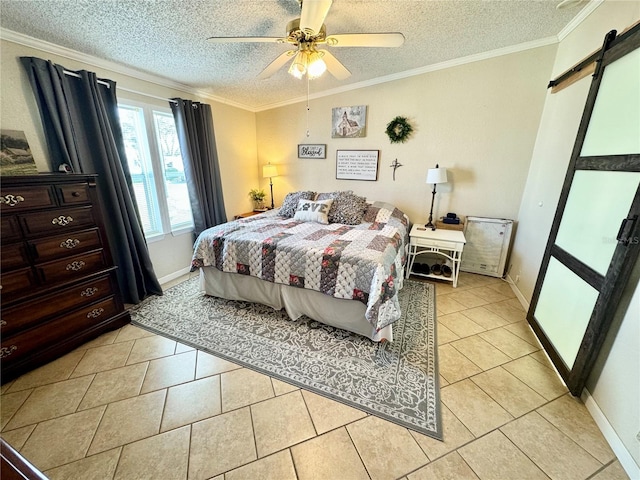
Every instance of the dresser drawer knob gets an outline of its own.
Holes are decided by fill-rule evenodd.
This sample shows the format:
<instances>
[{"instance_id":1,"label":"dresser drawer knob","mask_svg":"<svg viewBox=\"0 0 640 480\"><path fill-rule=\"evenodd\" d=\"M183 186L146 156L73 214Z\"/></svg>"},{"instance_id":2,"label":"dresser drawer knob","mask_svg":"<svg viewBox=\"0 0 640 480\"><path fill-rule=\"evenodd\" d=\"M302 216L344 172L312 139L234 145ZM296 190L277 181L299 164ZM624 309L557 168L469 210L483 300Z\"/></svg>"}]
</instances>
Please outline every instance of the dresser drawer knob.
<instances>
[{"instance_id":1,"label":"dresser drawer knob","mask_svg":"<svg viewBox=\"0 0 640 480\"><path fill-rule=\"evenodd\" d=\"M67 265L65 270L69 271L70 270L77 271L81 270L86 264L84 261L75 261Z\"/></svg>"},{"instance_id":2,"label":"dresser drawer knob","mask_svg":"<svg viewBox=\"0 0 640 480\"><path fill-rule=\"evenodd\" d=\"M7 322L3 320L0 320L0 326L6 326L7 324Z\"/></svg>"},{"instance_id":3,"label":"dresser drawer knob","mask_svg":"<svg viewBox=\"0 0 640 480\"><path fill-rule=\"evenodd\" d=\"M70 224L73 220L74 219L70 216L59 215L61 216L52 219L51 223L55 225L64 226Z\"/></svg>"},{"instance_id":4,"label":"dresser drawer knob","mask_svg":"<svg viewBox=\"0 0 640 480\"><path fill-rule=\"evenodd\" d=\"M81 296L85 296L88 297L92 296L96 293L97 293L99 289L94 287L89 287L87 288L81 292Z\"/></svg>"},{"instance_id":5,"label":"dresser drawer knob","mask_svg":"<svg viewBox=\"0 0 640 480\"><path fill-rule=\"evenodd\" d=\"M79 245L80 241L77 239L73 239L69 238L60 243L60 248L72 249Z\"/></svg>"},{"instance_id":6,"label":"dresser drawer knob","mask_svg":"<svg viewBox=\"0 0 640 480\"><path fill-rule=\"evenodd\" d=\"M80 192L76 191L73 191L71 195L74 197L78 197L80 196Z\"/></svg>"},{"instance_id":7,"label":"dresser drawer knob","mask_svg":"<svg viewBox=\"0 0 640 480\"><path fill-rule=\"evenodd\" d=\"M6 205L11 207L15 206L21 202L25 201L25 198L20 195L16 195L8 194L7 195L0 197L0 204L6 204Z\"/></svg>"},{"instance_id":8,"label":"dresser drawer knob","mask_svg":"<svg viewBox=\"0 0 640 480\"><path fill-rule=\"evenodd\" d=\"M99 317L103 312L104 314L104 309L102 308L96 308L86 314L87 318L95 318Z\"/></svg>"},{"instance_id":9,"label":"dresser drawer knob","mask_svg":"<svg viewBox=\"0 0 640 480\"><path fill-rule=\"evenodd\" d=\"M10 347L1 347L0 352L0 358L4 358L7 357L19 348L15 345L11 345Z\"/></svg>"}]
</instances>

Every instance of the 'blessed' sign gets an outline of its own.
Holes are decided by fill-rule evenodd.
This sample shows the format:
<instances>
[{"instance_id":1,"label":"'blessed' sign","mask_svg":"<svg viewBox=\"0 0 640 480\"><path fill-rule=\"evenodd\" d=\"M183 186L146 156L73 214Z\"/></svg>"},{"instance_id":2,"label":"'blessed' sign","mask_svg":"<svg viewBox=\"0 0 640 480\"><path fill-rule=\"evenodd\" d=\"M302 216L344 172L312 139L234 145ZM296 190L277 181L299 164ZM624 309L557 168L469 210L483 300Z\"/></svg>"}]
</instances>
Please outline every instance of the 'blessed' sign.
<instances>
[{"instance_id":1,"label":"'blessed' sign","mask_svg":"<svg viewBox=\"0 0 640 480\"><path fill-rule=\"evenodd\" d=\"M298 158L320 158L322 159L326 158L326 144L299 144L298 147Z\"/></svg>"}]
</instances>

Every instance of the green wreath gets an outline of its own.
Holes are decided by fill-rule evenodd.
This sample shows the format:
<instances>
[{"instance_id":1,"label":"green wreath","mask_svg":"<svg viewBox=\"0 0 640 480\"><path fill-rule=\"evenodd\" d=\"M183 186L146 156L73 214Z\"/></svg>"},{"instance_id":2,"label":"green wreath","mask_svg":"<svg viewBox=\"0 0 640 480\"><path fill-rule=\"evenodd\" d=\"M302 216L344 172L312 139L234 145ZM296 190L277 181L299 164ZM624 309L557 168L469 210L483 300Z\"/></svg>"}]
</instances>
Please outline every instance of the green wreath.
<instances>
[{"instance_id":1,"label":"green wreath","mask_svg":"<svg viewBox=\"0 0 640 480\"><path fill-rule=\"evenodd\" d=\"M389 138L391 143L404 143L408 138L413 131L413 127L410 125L405 117L397 116L392 121L387 124L386 133Z\"/></svg>"}]
</instances>

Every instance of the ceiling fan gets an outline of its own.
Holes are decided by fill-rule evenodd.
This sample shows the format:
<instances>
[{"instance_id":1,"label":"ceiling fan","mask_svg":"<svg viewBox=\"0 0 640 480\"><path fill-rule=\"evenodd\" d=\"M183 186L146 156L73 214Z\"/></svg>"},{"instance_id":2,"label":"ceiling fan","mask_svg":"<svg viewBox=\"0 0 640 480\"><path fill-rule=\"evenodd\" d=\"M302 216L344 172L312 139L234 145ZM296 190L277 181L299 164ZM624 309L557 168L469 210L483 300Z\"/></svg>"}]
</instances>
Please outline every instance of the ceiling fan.
<instances>
[{"instance_id":1,"label":"ceiling fan","mask_svg":"<svg viewBox=\"0 0 640 480\"><path fill-rule=\"evenodd\" d=\"M340 81L347 78L352 74L340 61L327 50L318 48L319 46L338 47L400 47L404 42L404 35L398 32L386 33L356 33L336 34L327 36L324 21L332 4L332 0L298 0L301 7L301 17L288 22L286 29L287 33L286 37L209 37L209 41L215 43L247 43L252 42L288 44L295 47L281 54L258 75L259 79L267 79L292 59L288 72L300 80L305 74L310 78L317 78L327 70Z\"/></svg>"}]
</instances>

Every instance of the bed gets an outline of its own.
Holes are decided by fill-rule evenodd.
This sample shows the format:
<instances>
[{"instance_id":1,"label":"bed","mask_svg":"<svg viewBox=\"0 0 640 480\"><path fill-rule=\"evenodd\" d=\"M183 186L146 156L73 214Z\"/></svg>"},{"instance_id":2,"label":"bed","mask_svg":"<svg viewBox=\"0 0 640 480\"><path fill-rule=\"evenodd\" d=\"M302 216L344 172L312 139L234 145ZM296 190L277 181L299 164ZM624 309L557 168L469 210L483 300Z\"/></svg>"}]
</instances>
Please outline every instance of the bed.
<instances>
[{"instance_id":1,"label":"bed","mask_svg":"<svg viewBox=\"0 0 640 480\"><path fill-rule=\"evenodd\" d=\"M284 308L293 321L305 315L319 322L365 336L374 341L393 340L392 324L402 316L397 295L402 286L408 245L409 218L401 211L388 203L376 202L359 207L361 221L357 223L358 217L346 219L338 215L325 215L334 222L318 223L312 211L319 202L325 214L339 203L341 192L334 192L332 199L313 194L313 198L294 199L293 210L288 195L281 208L246 218L238 219L206 230L199 235L194 246L192 270L200 269L201 287L205 294L228 299L261 303L279 310Z\"/></svg>"}]
</instances>

